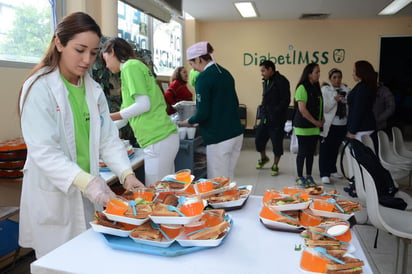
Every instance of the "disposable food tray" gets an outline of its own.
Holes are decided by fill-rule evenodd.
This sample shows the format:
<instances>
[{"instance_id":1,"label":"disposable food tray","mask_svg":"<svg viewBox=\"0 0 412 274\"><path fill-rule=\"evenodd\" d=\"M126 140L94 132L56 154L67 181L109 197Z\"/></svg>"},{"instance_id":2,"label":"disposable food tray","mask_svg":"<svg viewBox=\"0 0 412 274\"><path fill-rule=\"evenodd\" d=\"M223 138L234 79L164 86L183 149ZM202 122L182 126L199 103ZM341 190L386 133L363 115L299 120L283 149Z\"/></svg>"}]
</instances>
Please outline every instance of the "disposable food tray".
<instances>
[{"instance_id":1,"label":"disposable food tray","mask_svg":"<svg viewBox=\"0 0 412 274\"><path fill-rule=\"evenodd\" d=\"M128 237L119 237L106 234L100 234L103 238L108 246L114 249L148 254L161 256L172 257L179 256L187 254L206 249L212 248L214 247L198 246L186 247L182 247L176 240L173 244L168 247L160 247L137 243L132 239Z\"/></svg>"}]
</instances>

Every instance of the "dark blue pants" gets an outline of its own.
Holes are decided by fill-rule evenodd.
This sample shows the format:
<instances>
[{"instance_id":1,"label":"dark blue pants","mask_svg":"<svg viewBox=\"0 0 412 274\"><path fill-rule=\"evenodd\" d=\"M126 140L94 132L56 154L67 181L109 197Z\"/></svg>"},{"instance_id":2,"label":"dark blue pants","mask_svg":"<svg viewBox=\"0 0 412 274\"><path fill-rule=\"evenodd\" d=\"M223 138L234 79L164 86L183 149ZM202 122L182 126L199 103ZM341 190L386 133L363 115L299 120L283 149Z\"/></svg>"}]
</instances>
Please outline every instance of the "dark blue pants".
<instances>
[{"instance_id":1,"label":"dark blue pants","mask_svg":"<svg viewBox=\"0 0 412 274\"><path fill-rule=\"evenodd\" d=\"M321 137L320 141L319 162L320 177L329 177L333 173L337 172L336 163L339 152L339 148L342 143L347 132L347 128L346 125L342 126L331 125L328 134L326 138Z\"/></svg>"}]
</instances>

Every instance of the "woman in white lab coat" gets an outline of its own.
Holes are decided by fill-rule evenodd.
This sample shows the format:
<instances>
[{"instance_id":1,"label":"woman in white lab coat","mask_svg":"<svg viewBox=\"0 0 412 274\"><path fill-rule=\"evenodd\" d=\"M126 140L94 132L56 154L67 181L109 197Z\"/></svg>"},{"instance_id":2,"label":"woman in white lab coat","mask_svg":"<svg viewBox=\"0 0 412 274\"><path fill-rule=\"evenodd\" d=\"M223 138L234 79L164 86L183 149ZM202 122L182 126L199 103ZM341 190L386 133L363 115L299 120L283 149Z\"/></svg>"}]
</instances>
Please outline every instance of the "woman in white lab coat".
<instances>
[{"instance_id":1,"label":"woman in white lab coat","mask_svg":"<svg viewBox=\"0 0 412 274\"><path fill-rule=\"evenodd\" d=\"M100 28L90 16L84 13L78 12L67 16L56 28L54 36L42 62L35 67L23 85L20 96L20 108L22 132L28 151L24 172L20 209L19 244L23 247L30 247L34 249L38 258L86 230L93 219L94 205L104 205L111 198L115 196L104 180L99 177L99 158L101 158L118 177L126 189L144 186L135 176L123 144L119 138L117 129L111 120L105 97L99 85L87 73L98 53L101 34Z\"/></svg>"}]
</instances>

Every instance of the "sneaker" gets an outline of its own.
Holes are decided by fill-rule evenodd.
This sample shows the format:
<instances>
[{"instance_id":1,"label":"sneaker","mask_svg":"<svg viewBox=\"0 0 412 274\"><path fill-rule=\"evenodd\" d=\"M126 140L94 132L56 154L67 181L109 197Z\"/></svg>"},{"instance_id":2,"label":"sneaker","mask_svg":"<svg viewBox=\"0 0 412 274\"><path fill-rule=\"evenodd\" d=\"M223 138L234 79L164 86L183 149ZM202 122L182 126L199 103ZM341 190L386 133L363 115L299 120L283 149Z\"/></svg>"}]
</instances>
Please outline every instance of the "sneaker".
<instances>
[{"instance_id":1,"label":"sneaker","mask_svg":"<svg viewBox=\"0 0 412 274\"><path fill-rule=\"evenodd\" d=\"M303 177L297 177L296 180L296 185L300 187L306 187L306 179Z\"/></svg>"},{"instance_id":2,"label":"sneaker","mask_svg":"<svg viewBox=\"0 0 412 274\"><path fill-rule=\"evenodd\" d=\"M269 158L263 158L265 159L260 159L258 160L258 164L256 165L256 169L260 169L263 168L264 165L269 162Z\"/></svg>"},{"instance_id":3,"label":"sneaker","mask_svg":"<svg viewBox=\"0 0 412 274\"><path fill-rule=\"evenodd\" d=\"M271 169L271 175L273 176L277 176L279 173L279 169L277 165L273 165Z\"/></svg>"},{"instance_id":4,"label":"sneaker","mask_svg":"<svg viewBox=\"0 0 412 274\"><path fill-rule=\"evenodd\" d=\"M322 183L325 184L330 184L331 183L329 177L325 176L321 178Z\"/></svg>"},{"instance_id":5,"label":"sneaker","mask_svg":"<svg viewBox=\"0 0 412 274\"><path fill-rule=\"evenodd\" d=\"M331 177L341 179L344 177L342 175L336 172L334 173L333 174L332 172Z\"/></svg>"},{"instance_id":6,"label":"sneaker","mask_svg":"<svg viewBox=\"0 0 412 274\"><path fill-rule=\"evenodd\" d=\"M313 187L317 186L317 185L312 176L310 175L309 174L306 178L306 186L309 187Z\"/></svg>"}]
</instances>

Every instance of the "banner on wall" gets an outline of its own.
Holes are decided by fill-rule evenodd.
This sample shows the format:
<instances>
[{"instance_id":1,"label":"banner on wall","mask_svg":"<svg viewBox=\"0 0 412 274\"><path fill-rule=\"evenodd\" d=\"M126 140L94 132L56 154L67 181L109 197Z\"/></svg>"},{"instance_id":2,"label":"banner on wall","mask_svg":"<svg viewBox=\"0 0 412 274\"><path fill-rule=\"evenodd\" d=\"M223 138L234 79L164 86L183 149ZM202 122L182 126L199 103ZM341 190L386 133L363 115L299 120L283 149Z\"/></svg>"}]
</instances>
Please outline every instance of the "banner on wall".
<instances>
[{"instance_id":1,"label":"banner on wall","mask_svg":"<svg viewBox=\"0 0 412 274\"><path fill-rule=\"evenodd\" d=\"M323 65L333 63L343 63L345 59L345 50L341 48L337 48L330 51L322 51L316 50L312 51L306 50L299 50L290 45L287 52L279 54L274 54L270 52L264 54L256 52L252 53L248 52L243 52L243 66L258 66L262 61L266 60L270 60L277 65L297 65L313 63L319 63Z\"/></svg>"}]
</instances>

